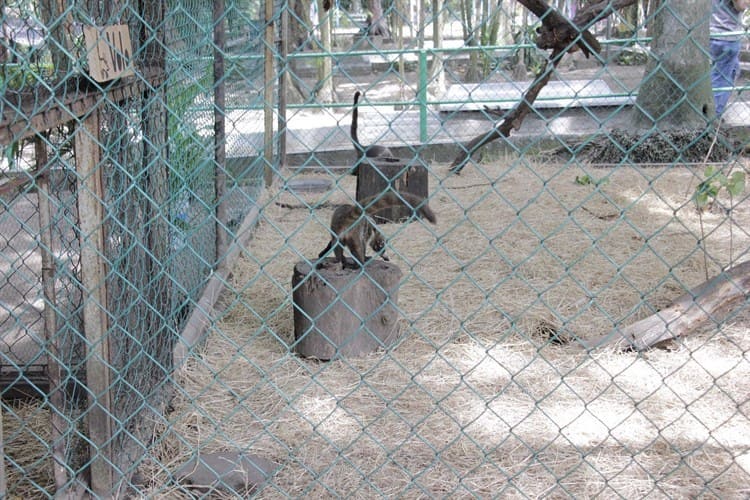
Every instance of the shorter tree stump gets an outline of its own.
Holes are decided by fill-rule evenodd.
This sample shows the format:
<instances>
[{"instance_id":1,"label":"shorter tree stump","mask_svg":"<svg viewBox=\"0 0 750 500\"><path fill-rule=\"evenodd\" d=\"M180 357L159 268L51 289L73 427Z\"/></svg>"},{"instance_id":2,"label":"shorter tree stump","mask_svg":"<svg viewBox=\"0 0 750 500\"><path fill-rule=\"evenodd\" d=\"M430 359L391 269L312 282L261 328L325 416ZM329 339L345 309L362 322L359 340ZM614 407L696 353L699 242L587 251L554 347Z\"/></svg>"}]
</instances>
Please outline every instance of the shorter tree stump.
<instances>
[{"instance_id":1,"label":"shorter tree stump","mask_svg":"<svg viewBox=\"0 0 750 500\"><path fill-rule=\"evenodd\" d=\"M295 336L296 342L295 351L303 356L326 360L342 357L355 357L373 352L380 347L388 348L397 339L398 301L398 288L402 275L400 268L393 264L379 260L369 260L363 269L342 269L341 264L331 258L321 261L321 267L315 270L309 262L301 261L295 265L292 280Z\"/></svg>"},{"instance_id":2,"label":"shorter tree stump","mask_svg":"<svg viewBox=\"0 0 750 500\"><path fill-rule=\"evenodd\" d=\"M429 192L427 170L425 166L417 159L381 158L364 158L358 166L356 190L356 200L360 203L371 197L379 195L388 190L410 193L422 199L427 198ZM380 223L387 222L401 222L412 217L414 211L406 205L381 210L373 215L374 220Z\"/></svg>"}]
</instances>

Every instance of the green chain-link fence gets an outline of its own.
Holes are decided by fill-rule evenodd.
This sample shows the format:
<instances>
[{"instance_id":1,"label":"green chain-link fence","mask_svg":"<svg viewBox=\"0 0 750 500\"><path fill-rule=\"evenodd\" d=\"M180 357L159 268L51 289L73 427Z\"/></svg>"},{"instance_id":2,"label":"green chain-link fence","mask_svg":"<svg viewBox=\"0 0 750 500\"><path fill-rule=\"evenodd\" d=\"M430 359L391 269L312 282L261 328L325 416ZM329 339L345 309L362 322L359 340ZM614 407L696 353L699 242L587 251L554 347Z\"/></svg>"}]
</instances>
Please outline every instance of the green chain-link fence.
<instances>
[{"instance_id":1,"label":"green chain-link fence","mask_svg":"<svg viewBox=\"0 0 750 500\"><path fill-rule=\"evenodd\" d=\"M748 213L745 185L748 107L745 97L747 40L743 29L712 35L720 40L740 40L740 67L725 111L717 117L711 88L710 2L553 2L550 12L542 2L295 1L56 2L31 0L3 3L0 216L3 279L0 289L3 466L0 493L10 499L90 493L97 497L189 498L253 493L261 497L746 497L750 480L750 448L747 286ZM413 194L408 202L428 204L438 220L377 221L386 246L363 266L344 269L321 252L332 237L330 218L346 204L369 203L388 188ZM132 52L110 37L101 47L133 66L134 74L99 82L85 28L127 26ZM360 159L349 137L354 91L361 91L358 134L361 142L389 147L388 158Z\"/></svg>"}]
</instances>

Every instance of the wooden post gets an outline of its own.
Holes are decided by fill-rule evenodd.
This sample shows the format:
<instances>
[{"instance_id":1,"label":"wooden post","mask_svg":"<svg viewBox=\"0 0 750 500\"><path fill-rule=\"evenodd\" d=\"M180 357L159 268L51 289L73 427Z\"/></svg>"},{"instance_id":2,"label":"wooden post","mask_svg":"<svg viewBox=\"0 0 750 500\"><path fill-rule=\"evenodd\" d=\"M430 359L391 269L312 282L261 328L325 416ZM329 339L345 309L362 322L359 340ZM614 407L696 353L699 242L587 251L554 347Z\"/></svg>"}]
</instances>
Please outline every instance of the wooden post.
<instances>
[{"instance_id":1,"label":"wooden post","mask_svg":"<svg viewBox=\"0 0 750 500\"><path fill-rule=\"evenodd\" d=\"M7 482L6 477L4 445L3 426L3 422L2 418L3 416L2 405L0 405L0 457L4 457L0 461L0 498L7 498Z\"/></svg>"},{"instance_id":2,"label":"wooden post","mask_svg":"<svg viewBox=\"0 0 750 500\"><path fill-rule=\"evenodd\" d=\"M89 391L88 426L88 437L91 443L90 450L91 487L94 493L101 497L111 496L114 482L114 476L111 464L110 442L113 436L111 391L110 354L108 334L106 277L104 223L105 208L104 204L105 192L100 161L99 122L98 111L92 111L80 124L75 134L75 152L77 176L77 194L80 237L82 295L83 299L83 328L86 339L86 378Z\"/></svg>"},{"instance_id":3,"label":"wooden post","mask_svg":"<svg viewBox=\"0 0 750 500\"><path fill-rule=\"evenodd\" d=\"M50 169L44 136L36 136L35 141L35 163L37 174L36 181L38 201L40 250L42 263L42 284L45 301L43 317L44 321L45 340L47 347L47 368L49 384L49 400L52 410L50 439L52 443L53 471L56 491L61 492L68 482L68 476L66 468L65 450L69 443L63 437L63 430L71 425L64 418L65 390L62 381L63 377L60 362L60 342L57 325L57 306L55 285L56 277L56 269L53 252L49 180Z\"/></svg>"},{"instance_id":4,"label":"wooden post","mask_svg":"<svg viewBox=\"0 0 750 500\"><path fill-rule=\"evenodd\" d=\"M416 159L411 161L397 158L364 158L358 167L356 191L356 200L361 204L370 197L377 196L390 189L400 192L410 193L423 199L428 197L428 184L427 169ZM399 222L413 216L413 210L406 206L401 207L394 207L377 212L373 218L378 222Z\"/></svg>"},{"instance_id":5,"label":"wooden post","mask_svg":"<svg viewBox=\"0 0 750 500\"><path fill-rule=\"evenodd\" d=\"M286 155L287 151L287 96L289 79L287 70L279 72L278 79L278 117L277 122L278 134L279 171L283 171L286 167L287 163ZM290 35L289 28L288 13L289 5L287 4L282 7L280 18L280 33L278 47L280 62L280 67L287 68L288 60L288 36Z\"/></svg>"},{"instance_id":6,"label":"wooden post","mask_svg":"<svg viewBox=\"0 0 750 500\"><path fill-rule=\"evenodd\" d=\"M273 17L274 11L274 0L265 0L265 32L264 39L265 43L264 56L264 132L264 146L263 155L265 163L264 174L265 187L269 187L273 184L274 174L272 166L273 160L273 147L274 143L273 138L273 100L275 83L274 58L274 36L275 38Z\"/></svg>"},{"instance_id":7,"label":"wooden post","mask_svg":"<svg viewBox=\"0 0 750 500\"><path fill-rule=\"evenodd\" d=\"M213 67L214 87L214 173L216 204L215 209L216 223L216 257L217 267L224 265L224 257L228 246L229 238L227 227L228 222L227 207L228 202L226 194L227 186L226 159L226 132L225 121L226 117L225 94L225 66L224 61L225 39L224 0L216 0L213 4L213 46L214 62Z\"/></svg>"}]
</instances>

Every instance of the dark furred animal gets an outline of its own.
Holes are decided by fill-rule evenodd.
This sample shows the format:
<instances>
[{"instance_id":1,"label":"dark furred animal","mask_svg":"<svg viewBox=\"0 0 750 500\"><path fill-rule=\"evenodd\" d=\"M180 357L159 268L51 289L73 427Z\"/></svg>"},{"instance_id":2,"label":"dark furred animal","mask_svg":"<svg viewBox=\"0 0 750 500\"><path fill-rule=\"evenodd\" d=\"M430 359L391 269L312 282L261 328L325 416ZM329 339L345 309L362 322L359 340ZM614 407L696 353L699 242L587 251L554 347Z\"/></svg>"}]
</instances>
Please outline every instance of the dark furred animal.
<instances>
[{"instance_id":1,"label":"dark furred animal","mask_svg":"<svg viewBox=\"0 0 750 500\"><path fill-rule=\"evenodd\" d=\"M366 256L366 248L368 243L374 251L382 256L384 260L389 260L383 253L385 245L384 237L371 218L372 215L384 209L407 204L413 208L417 215L426 219L432 223L436 223L436 216L424 199L409 193L398 193L391 190L383 194L367 199L360 205L345 204L337 207L331 218L331 227L332 237L325 249L319 254L319 258L323 258L330 250L334 250L336 262L341 262L343 270L347 267L347 262L344 256L344 247L348 248L354 259L354 268L358 268L370 258Z\"/></svg>"},{"instance_id":2,"label":"dark furred animal","mask_svg":"<svg viewBox=\"0 0 750 500\"><path fill-rule=\"evenodd\" d=\"M367 146L363 146L359 141L357 132L358 126L358 102L361 95L361 91L356 91L354 95L350 133L351 138L357 157L357 163L351 174L356 175L358 164L363 157L372 158L393 158L393 154L389 148L381 145L374 144Z\"/></svg>"}]
</instances>

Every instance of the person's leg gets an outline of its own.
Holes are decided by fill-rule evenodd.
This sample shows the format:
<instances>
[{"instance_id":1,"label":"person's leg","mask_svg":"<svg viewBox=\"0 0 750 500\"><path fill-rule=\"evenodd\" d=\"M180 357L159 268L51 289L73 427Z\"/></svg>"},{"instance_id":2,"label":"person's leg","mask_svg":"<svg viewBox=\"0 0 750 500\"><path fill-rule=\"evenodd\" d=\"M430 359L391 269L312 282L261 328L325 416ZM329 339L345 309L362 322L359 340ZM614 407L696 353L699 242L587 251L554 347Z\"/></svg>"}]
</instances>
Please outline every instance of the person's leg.
<instances>
[{"instance_id":1,"label":"person's leg","mask_svg":"<svg viewBox=\"0 0 750 500\"><path fill-rule=\"evenodd\" d=\"M721 40L710 39L710 48L712 60L712 68L711 75L712 87L715 89L732 87L735 81L739 65L739 42L735 41ZM714 90L714 97L717 116L722 115L730 96L732 90Z\"/></svg>"}]
</instances>

